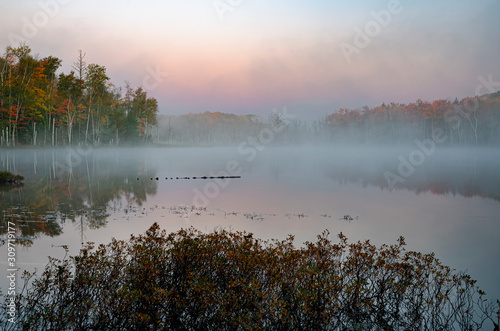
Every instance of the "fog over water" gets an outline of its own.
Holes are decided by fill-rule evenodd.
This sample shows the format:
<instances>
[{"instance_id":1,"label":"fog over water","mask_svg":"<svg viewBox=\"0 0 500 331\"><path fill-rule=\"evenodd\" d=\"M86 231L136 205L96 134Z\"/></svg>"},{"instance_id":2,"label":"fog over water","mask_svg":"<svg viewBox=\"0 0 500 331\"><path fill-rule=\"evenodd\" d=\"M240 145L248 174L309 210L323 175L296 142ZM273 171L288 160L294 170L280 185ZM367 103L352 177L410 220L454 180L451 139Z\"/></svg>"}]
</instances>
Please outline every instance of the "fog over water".
<instances>
[{"instance_id":1,"label":"fog over water","mask_svg":"<svg viewBox=\"0 0 500 331\"><path fill-rule=\"evenodd\" d=\"M455 149L438 147L425 153L415 145L396 148L339 146L317 147L236 147L120 148L37 150L2 150L0 154L0 168L25 175L25 186L18 188L6 188L0 191L1 239L7 238L6 221L14 220L22 226L17 258L19 267L31 270L36 267L40 270L48 260L47 256L64 257L64 252L60 245L68 245L72 254L77 254L82 242L108 243L111 238L128 239L130 235L142 233L155 221L168 232L191 226L207 232L221 227L250 232L263 239L282 239L293 233L297 247L306 241L314 241L321 232L329 230L333 239L341 231L352 241L369 239L376 245L395 243L399 236L405 236L408 250L434 252L443 263L459 270L466 270L487 293L489 298L500 298L500 288L498 284L500 245L500 152L493 148ZM234 179L221 178L200 179L201 177L242 176ZM0 241L2 257L7 255L7 246ZM3 274L0 286L5 287Z\"/></svg>"}]
</instances>

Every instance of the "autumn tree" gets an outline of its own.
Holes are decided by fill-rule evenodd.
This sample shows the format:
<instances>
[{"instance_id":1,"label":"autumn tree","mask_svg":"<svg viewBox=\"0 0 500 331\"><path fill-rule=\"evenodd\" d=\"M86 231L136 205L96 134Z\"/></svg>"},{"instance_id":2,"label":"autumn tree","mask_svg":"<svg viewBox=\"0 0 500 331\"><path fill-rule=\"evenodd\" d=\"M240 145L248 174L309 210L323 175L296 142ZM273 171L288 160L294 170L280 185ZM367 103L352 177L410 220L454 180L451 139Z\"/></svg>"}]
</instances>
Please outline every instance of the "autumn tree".
<instances>
[{"instance_id":1,"label":"autumn tree","mask_svg":"<svg viewBox=\"0 0 500 331\"><path fill-rule=\"evenodd\" d=\"M125 99L125 102L128 109L127 116L127 133L130 139L137 140L141 137L144 142L151 136L152 129L157 123L158 104L156 99L148 97L146 91L141 87L137 88L135 91L128 86Z\"/></svg>"},{"instance_id":2,"label":"autumn tree","mask_svg":"<svg viewBox=\"0 0 500 331\"><path fill-rule=\"evenodd\" d=\"M77 60L73 64L74 72L57 74L62 61L56 57L48 56L40 59L31 55L31 50L28 46L22 45L18 47L7 47L5 53L0 58L0 145L12 146L25 143L39 144L38 132L43 129L43 144L50 142L52 146L62 143L73 144L75 139L86 144L99 145L103 140L118 143L121 135L126 135L126 119L131 122L134 132L133 137L145 141L155 132L155 137L158 137L157 121L158 104L156 99L148 97L145 91L140 88L135 91L128 85L123 96L120 88L116 88L107 75L105 67L97 64L87 65L84 52L80 50Z\"/></svg>"},{"instance_id":3,"label":"autumn tree","mask_svg":"<svg viewBox=\"0 0 500 331\"><path fill-rule=\"evenodd\" d=\"M114 88L109 91L109 101L108 118L110 134L111 143L118 145L122 137L122 135L126 134L127 107L127 103L121 95L121 88Z\"/></svg>"},{"instance_id":4,"label":"autumn tree","mask_svg":"<svg viewBox=\"0 0 500 331\"><path fill-rule=\"evenodd\" d=\"M85 143L89 142L88 136L89 128L89 124L92 124L92 144L96 144L98 138L97 133L99 129L99 114L100 116L98 105L107 90L107 82L109 78L106 74L106 67L95 64L90 64L87 68L85 78L86 89L87 105L88 110L85 133Z\"/></svg>"},{"instance_id":5,"label":"autumn tree","mask_svg":"<svg viewBox=\"0 0 500 331\"><path fill-rule=\"evenodd\" d=\"M80 79L75 77L75 73L72 71L67 75L63 74L63 73L59 75L59 79L57 85L58 92L62 98L59 106L63 113L65 118L64 119L67 125L68 143L70 146L72 143L72 129L75 122L76 117L77 113L77 108L81 100L85 86L84 81Z\"/></svg>"},{"instance_id":6,"label":"autumn tree","mask_svg":"<svg viewBox=\"0 0 500 331\"><path fill-rule=\"evenodd\" d=\"M47 132L51 133L51 126L52 128L52 145L54 145L54 140L55 122L53 117L54 113L54 108L57 102L56 100L57 96L57 77L56 73L62 62L61 60L53 56L49 56L45 58L44 57L43 62L46 63L44 68L45 82L44 86L45 94L44 102L43 107L43 118L42 122L44 131L44 145L47 141Z\"/></svg>"},{"instance_id":7,"label":"autumn tree","mask_svg":"<svg viewBox=\"0 0 500 331\"><path fill-rule=\"evenodd\" d=\"M42 89L45 76L44 72L47 61L38 60L31 56L31 49L27 46L20 46L16 48L8 46L2 62L0 71L1 91L3 117L7 122L6 128L9 134L5 135L7 144L15 146L19 128L24 130L28 120L32 121L34 136L36 133L36 123L43 118L42 114L45 91Z\"/></svg>"}]
</instances>

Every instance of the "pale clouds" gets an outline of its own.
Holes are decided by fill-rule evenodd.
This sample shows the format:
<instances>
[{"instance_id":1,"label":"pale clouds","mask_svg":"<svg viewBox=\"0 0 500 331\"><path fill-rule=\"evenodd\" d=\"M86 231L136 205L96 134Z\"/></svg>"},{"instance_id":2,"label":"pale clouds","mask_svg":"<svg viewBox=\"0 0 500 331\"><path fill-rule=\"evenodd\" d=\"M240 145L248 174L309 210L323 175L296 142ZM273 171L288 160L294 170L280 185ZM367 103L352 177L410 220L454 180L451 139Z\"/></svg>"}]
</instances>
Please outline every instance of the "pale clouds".
<instances>
[{"instance_id":1,"label":"pale clouds","mask_svg":"<svg viewBox=\"0 0 500 331\"><path fill-rule=\"evenodd\" d=\"M40 56L55 55L63 60L63 71L68 72L79 48L87 52L87 62L105 65L113 81L118 85L127 79L135 86L141 85L148 66L169 72L169 76L150 93L160 101L160 109L164 112L219 110L244 113L275 107L281 104L306 108L309 113L320 114L342 107L373 106L385 101L410 102L419 98L462 97L473 94L477 76L490 74L500 77L498 62L500 46L499 0L441 2L400 0L403 10L391 19L359 54L353 54L351 63L347 63L339 46L341 42L352 43L356 27L363 28L373 17L370 13L386 8L389 1L353 1L348 3L285 1L267 2L259 0L243 1L223 22L218 18L211 1L194 0L189 2L159 1L87 1L65 0L54 17L50 18L27 43ZM0 46L3 51L8 44L8 33L22 33L24 19L30 20L41 9L39 0L16 2L1 0L2 10L0 25ZM44 3L59 0L40 0Z\"/></svg>"}]
</instances>

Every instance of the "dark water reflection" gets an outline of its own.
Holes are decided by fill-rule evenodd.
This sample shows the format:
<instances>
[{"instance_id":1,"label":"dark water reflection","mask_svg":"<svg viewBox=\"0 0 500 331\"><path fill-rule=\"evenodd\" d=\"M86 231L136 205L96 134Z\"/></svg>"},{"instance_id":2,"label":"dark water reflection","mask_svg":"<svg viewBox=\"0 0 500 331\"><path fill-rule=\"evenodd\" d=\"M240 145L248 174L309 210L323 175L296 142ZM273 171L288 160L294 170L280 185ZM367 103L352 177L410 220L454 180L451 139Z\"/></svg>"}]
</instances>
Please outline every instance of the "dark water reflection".
<instances>
[{"instance_id":1,"label":"dark water reflection","mask_svg":"<svg viewBox=\"0 0 500 331\"><path fill-rule=\"evenodd\" d=\"M389 150L381 151L374 159L369 159L363 154L354 155L348 162L334 162L327 171L327 176L341 183L353 183L360 184L364 187L370 185L390 190L391 179L395 184L393 188L397 190L408 190L417 194L430 193L437 195L445 195L449 194L467 197L480 197L492 199L500 202L500 151L492 149L486 149L477 151L457 150L443 150L431 156L420 165L414 166L412 174L407 177L401 176L399 168L406 169L399 158L409 162L407 156L408 152L401 151L395 159L393 152ZM399 180L393 180L397 176Z\"/></svg>"},{"instance_id":2,"label":"dark water reflection","mask_svg":"<svg viewBox=\"0 0 500 331\"><path fill-rule=\"evenodd\" d=\"M233 147L216 148L122 149L0 150L0 168L21 174L26 177L24 186L0 190L0 240L7 237L7 221L16 222L18 243L24 247L18 258L21 267L40 266L47 262L46 256L60 254L53 245L71 245L70 254L76 254L83 241L108 242L113 237L126 240L130 234L143 232L155 221L168 231L175 231L183 227L194 226L206 232L220 226L253 232L257 237L282 239L288 234L295 234L297 246L328 228L333 235L341 231L352 240L371 239L375 244L392 243L401 235L405 236L410 249L426 252L434 251L445 263L461 270L468 270L490 294L500 298L500 288L498 284L500 244L500 152L496 149L458 150L446 149L438 150L415 168L413 173L391 189L385 175L389 172L397 175L403 157L407 159L413 148L390 149L361 147L351 148L266 148L250 161ZM186 177L219 175L226 170L229 162L236 162L241 169L241 179L223 183L212 180L174 179ZM207 206L196 205L195 192L210 193ZM353 217L352 223L342 219L346 214ZM4 244L0 254L7 256Z\"/></svg>"},{"instance_id":3,"label":"dark water reflection","mask_svg":"<svg viewBox=\"0 0 500 331\"><path fill-rule=\"evenodd\" d=\"M3 151L0 158L1 168L24 175L26 181L22 187L12 187L0 193L0 210L2 217L0 225L0 236L6 237L8 221L15 222L19 227L18 244L30 246L40 233L51 237L61 235L64 222L78 223L82 229L97 229L107 224L110 213L108 209L124 197L132 204L141 206L147 199L157 193L156 181L136 181L138 175L143 177L155 175L156 169L149 166L145 160L119 151L94 151L85 155L66 150L47 150L22 151Z\"/></svg>"},{"instance_id":4,"label":"dark water reflection","mask_svg":"<svg viewBox=\"0 0 500 331\"><path fill-rule=\"evenodd\" d=\"M172 164L174 168L174 181L176 176L213 175L217 169L225 169L224 163L229 159L223 149L178 149L174 150L110 149L99 150L64 149L60 150L2 150L0 157L0 168L25 175L25 185L18 187L4 187L0 192L0 211L2 216L0 231L0 236L6 236L6 221L16 221L20 228L19 243L29 246L39 233L51 236L61 235L61 226L66 222L79 223L82 229L97 229L107 224L109 216L118 208L126 210L132 206L142 206L147 199L157 194L158 182L170 179ZM417 194L426 193L470 197L480 197L500 201L500 159L498 150L486 149L473 151L461 150L445 150L430 157L421 165L415 166L412 175L406 178L400 176L401 158L408 154L406 150L345 148L341 149L294 149L280 148L244 164L245 160L233 152L232 156L244 165L243 170L250 175L257 175L259 180L268 180L270 185L280 185L278 177L290 174L310 181L331 179L340 185L353 184L364 188L371 186L388 191L406 190ZM389 173L401 179L391 188ZM163 171L168 168L167 177L157 178L158 171Z\"/></svg>"}]
</instances>

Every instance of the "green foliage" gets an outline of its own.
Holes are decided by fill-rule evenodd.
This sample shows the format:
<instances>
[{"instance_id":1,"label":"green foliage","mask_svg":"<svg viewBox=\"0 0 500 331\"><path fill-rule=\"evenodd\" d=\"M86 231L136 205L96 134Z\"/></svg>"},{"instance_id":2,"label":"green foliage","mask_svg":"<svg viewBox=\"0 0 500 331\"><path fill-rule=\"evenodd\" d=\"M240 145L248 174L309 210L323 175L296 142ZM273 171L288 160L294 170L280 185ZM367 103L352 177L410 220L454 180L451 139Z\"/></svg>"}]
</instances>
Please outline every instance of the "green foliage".
<instances>
[{"instance_id":1,"label":"green foliage","mask_svg":"<svg viewBox=\"0 0 500 331\"><path fill-rule=\"evenodd\" d=\"M121 134L125 134L125 119L129 112L135 112L131 130L135 135L130 139L140 141L147 141L150 137L157 120L158 105L156 99L147 97L146 92L139 87L135 92L127 85L127 93L134 93L134 110L128 107L128 95L122 96L120 89L113 89L106 72L106 67L96 64L85 65L81 52L77 76L72 70L69 74L55 74L61 65L61 60L51 56L39 59L31 54L31 49L26 46L14 48L9 46L0 58L0 146L35 145L52 145L82 143L95 145L106 144L118 144L121 139Z\"/></svg>"},{"instance_id":2,"label":"green foliage","mask_svg":"<svg viewBox=\"0 0 500 331\"><path fill-rule=\"evenodd\" d=\"M156 330L164 329L207 330L265 329L270 330L314 330L321 329L344 330L449 330L454 329L477 330L486 326L486 321L493 321L496 306L485 301L484 294L467 274L454 272L439 262L433 255L405 251L403 237L395 245L376 247L368 241L349 244L346 237L340 234L340 244L333 243L324 232L315 243L306 242L303 248L294 248L293 235L282 241L262 241L245 232L230 232L223 230L205 234L192 228L168 234L155 223L144 235L132 236L128 242L114 240L109 244L96 247L90 242L77 256L62 260L52 259L41 276L25 273L25 284L31 281L31 287L16 298L21 325L27 330Z\"/></svg>"}]
</instances>

